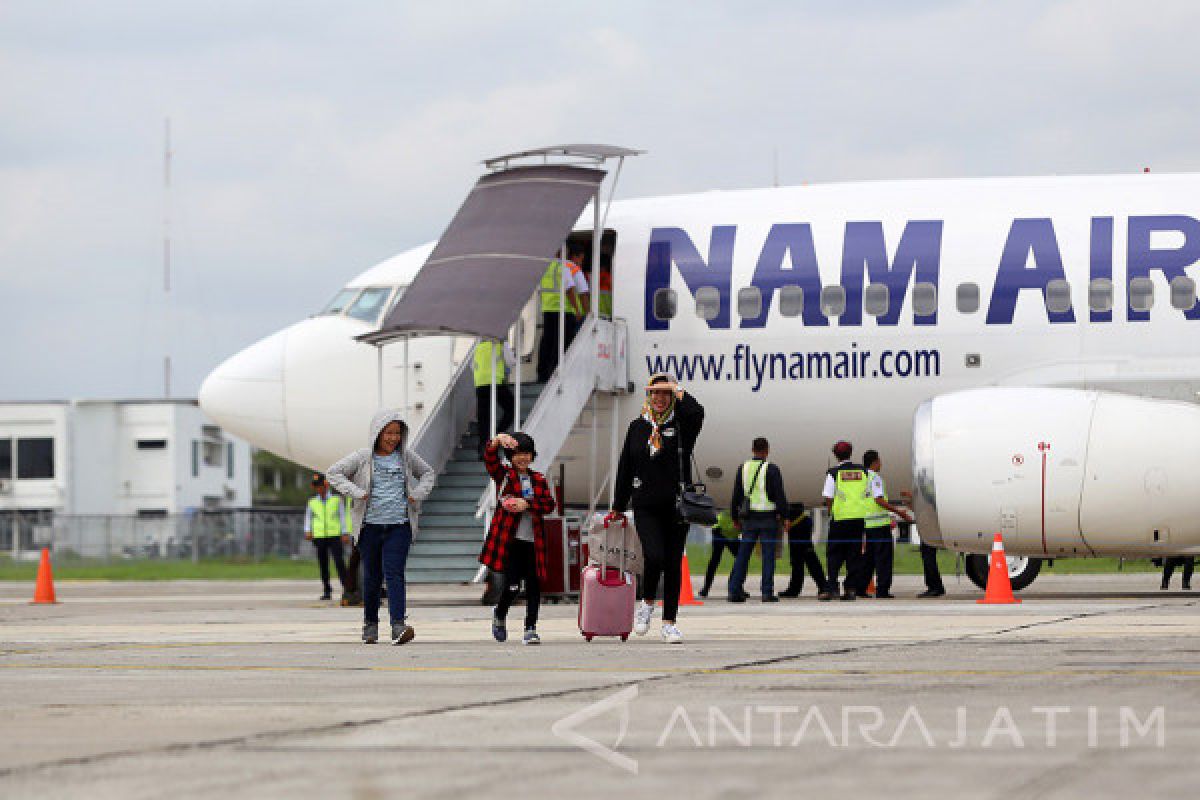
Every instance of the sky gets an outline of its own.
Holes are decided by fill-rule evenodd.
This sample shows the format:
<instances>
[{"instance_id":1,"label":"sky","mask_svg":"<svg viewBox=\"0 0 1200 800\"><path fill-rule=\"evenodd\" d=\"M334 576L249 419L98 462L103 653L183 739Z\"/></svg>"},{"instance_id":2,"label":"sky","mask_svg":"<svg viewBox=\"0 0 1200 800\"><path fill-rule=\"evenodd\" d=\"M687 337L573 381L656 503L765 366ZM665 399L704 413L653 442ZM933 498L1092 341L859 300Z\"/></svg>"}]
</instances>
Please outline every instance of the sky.
<instances>
[{"instance_id":1,"label":"sky","mask_svg":"<svg viewBox=\"0 0 1200 800\"><path fill-rule=\"evenodd\" d=\"M399 252L437 237L492 155L556 143L603 142L647 150L624 170L617 198L772 185L807 182L1007 175L1200 171L1200 111L1194 38L1200 27L1200 3L1090 0L759 2L369 2L57 2L5 0L0 9L0 350L0 401L163 395L162 358L172 353L174 396L193 396L209 370L246 345L315 312L351 277ZM163 230L169 207L174 279L168 302L162 288ZM164 126L169 117L173 156L169 203L163 180Z\"/></svg>"}]
</instances>

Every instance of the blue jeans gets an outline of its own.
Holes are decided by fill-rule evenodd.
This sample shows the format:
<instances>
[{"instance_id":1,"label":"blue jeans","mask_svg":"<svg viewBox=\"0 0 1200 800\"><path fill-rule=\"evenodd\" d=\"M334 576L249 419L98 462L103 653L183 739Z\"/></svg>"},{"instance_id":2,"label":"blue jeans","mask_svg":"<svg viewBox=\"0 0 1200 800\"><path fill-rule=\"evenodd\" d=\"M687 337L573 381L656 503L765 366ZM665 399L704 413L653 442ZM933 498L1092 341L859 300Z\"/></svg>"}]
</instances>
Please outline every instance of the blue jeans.
<instances>
[{"instance_id":1,"label":"blue jeans","mask_svg":"<svg viewBox=\"0 0 1200 800\"><path fill-rule=\"evenodd\" d=\"M776 548L779 536L778 521L773 518L747 518L742 521L742 536L735 563L729 581L729 596L736 596L744 592L744 584L747 574L750 559L756 542L761 542L762 571L761 590L763 598L774 595L773 583L774 579Z\"/></svg>"},{"instance_id":2,"label":"blue jeans","mask_svg":"<svg viewBox=\"0 0 1200 800\"><path fill-rule=\"evenodd\" d=\"M387 582L390 622L399 624L405 620L406 608L405 568L412 539L412 530L409 522L392 525L364 524L358 540L358 546L363 566L363 600L364 622L378 624L381 588L384 578Z\"/></svg>"}]
</instances>

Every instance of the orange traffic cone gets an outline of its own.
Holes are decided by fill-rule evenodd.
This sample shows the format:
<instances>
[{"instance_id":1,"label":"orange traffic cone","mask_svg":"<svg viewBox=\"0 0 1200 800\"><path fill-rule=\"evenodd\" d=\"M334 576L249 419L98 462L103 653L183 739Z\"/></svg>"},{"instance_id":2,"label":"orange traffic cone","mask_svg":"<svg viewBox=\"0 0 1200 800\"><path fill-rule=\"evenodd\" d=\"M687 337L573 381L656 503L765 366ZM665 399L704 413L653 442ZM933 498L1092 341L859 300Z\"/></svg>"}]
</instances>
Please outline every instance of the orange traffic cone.
<instances>
[{"instance_id":1,"label":"orange traffic cone","mask_svg":"<svg viewBox=\"0 0 1200 800\"><path fill-rule=\"evenodd\" d=\"M869 581L869 583L866 592L872 595L876 593L876 586L873 576Z\"/></svg>"},{"instance_id":2,"label":"orange traffic cone","mask_svg":"<svg viewBox=\"0 0 1200 800\"><path fill-rule=\"evenodd\" d=\"M691 580L688 562L686 553L684 553L681 564L681 580L678 605L682 606L699 605L703 605L703 602L695 597ZM662 601L658 601L658 605L662 605Z\"/></svg>"},{"instance_id":3,"label":"orange traffic cone","mask_svg":"<svg viewBox=\"0 0 1200 800\"><path fill-rule=\"evenodd\" d=\"M34 604L53 604L57 603L54 589L50 556L48 548L43 548L36 580L34 596L32 602Z\"/></svg>"},{"instance_id":4,"label":"orange traffic cone","mask_svg":"<svg viewBox=\"0 0 1200 800\"><path fill-rule=\"evenodd\" d=\"M1009 576L1007 563L1001 534L996 532L990 559L989 571L986 585L985 596L976 602L982 604L1008 604L1018 603L1022 601L1014 597Z\"/></svg>"}]
</instances>

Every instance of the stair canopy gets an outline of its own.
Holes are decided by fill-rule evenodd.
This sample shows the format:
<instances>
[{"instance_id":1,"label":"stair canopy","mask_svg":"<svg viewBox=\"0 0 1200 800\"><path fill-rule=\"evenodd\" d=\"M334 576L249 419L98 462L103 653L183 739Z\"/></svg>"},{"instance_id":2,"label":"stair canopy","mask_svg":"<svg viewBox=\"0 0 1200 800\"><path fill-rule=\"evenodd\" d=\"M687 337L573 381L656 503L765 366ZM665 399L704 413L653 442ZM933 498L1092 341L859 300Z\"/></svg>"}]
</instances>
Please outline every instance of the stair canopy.
<instances>
[{"instance_id":1,"label":"stair canopy","mask_svg":"<svg viewBox=\"0 0 1200 800\"><path fill-rule=\"evenodd\" d=\"M596 197L607 174L604 170L574 165L517 166L486 175L477 182L413 282L385 320L381 329L356 338L377 345L412 335L447 334L503 340L587 204Z\"/></svg>"}]
</instances>

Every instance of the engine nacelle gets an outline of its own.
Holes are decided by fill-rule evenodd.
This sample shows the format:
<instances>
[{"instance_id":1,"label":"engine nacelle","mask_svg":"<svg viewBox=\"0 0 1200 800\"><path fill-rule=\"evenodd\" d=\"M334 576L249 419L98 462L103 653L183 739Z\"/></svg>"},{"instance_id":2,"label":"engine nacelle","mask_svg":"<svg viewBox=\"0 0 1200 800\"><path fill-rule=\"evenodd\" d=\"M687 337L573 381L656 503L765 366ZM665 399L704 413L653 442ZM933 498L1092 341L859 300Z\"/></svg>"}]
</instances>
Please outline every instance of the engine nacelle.
<instances>
[{"instance_id":1,"label":"engine nacelle","mask_svg":"<svg viewBox=\"0 0 1200 800\"><path fill-rule=\"evenodd\" d=\"M1007 554L1046 557L1106 555L1132 557L1200 553L1200 406L1098 391L1044 388L988 388L941 395L923 403L915 413L913 431L914 505L921 539L955 550L980 553L989 551L995 532L1002 533Z\"/></svg>"}]
</instances>

